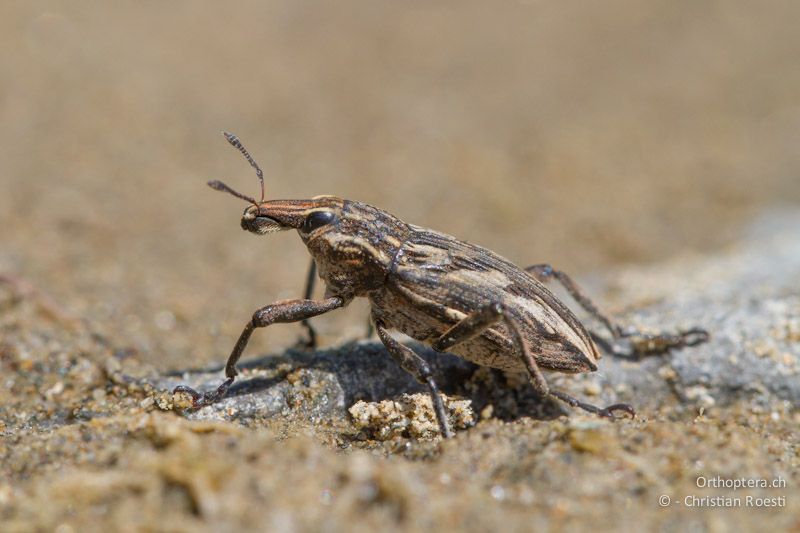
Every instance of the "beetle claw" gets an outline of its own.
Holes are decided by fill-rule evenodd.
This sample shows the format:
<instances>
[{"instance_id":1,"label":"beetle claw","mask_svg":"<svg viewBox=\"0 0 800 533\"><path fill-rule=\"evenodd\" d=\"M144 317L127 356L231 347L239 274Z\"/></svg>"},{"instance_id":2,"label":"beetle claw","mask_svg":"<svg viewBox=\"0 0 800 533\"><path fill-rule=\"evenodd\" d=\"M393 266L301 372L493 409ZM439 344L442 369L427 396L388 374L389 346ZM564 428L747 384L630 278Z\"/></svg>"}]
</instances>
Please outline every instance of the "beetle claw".
<instances>
[{"instance_id":1,"label":"beetle claw","mask_svg":"<svg viewBox=\"0 0 800 533\"><path fill-rule=\"evenodd\" d=\"M192 399L192 409L199 409L205 406L215 403L223 398L226 394L234 379L232 376L223 382L216 390L210 392L202 393L188 386L182 385L176 386L171 393L185 393L190 395Z\"/></svg>"},{"instance_id":2,"label":"beetle claw","mask_svg":"<svg viewBox=\"0 0 800 533\"><path fill-rule=\"evenodd\" d=\"M679 333L683 340L682 346L695 346L706 342L710 339L710 335L708 331L698 327L696 327Z\"/></svg>"},{"instance_id":3,"label":"beetle claw","mask_svg":"<svg viewBox=\"0 0 800 533\"><path fill-rule=\"evenodd\" d=\"M190 395L192 399L192 407L197 408L199 407L204 395L200 393L194 389L188 386L183 385L179 385L172 390L172 394L183 393Z\"/></svg>"},{"instance_id":4,"label":"beetle claw","mask_svg":"<svg viewBox=\"0 0 800 533\"><path fill-rule=\"evenodd\" d=\"M635 418L636 414L635 409L631 405L623 403L619 403L608 406L602 409L597 412L598 416L614 419L618 418L614 414L615 411L623 411L631 416L631 418Z\"/></svg>"}]
</instances>

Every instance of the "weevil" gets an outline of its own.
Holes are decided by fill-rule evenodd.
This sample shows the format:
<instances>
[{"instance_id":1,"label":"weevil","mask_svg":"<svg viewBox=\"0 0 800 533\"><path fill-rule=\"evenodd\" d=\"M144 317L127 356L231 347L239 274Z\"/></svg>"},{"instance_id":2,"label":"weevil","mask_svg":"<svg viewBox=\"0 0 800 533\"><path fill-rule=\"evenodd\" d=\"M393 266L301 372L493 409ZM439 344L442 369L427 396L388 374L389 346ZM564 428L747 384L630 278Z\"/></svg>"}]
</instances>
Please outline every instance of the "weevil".
<instances>
[{"instance_id":1,"label":"weevil","mask_svg":"<svg viewBox=\"0 0 800 533\"><path fill-rule=\"evenodd\" d=\"M367 204L331 196L319 196L305 200L266 200L263 171L236 136L223 132L228 142L240 151L255 170L261 186L260 200L241 194L219 181L209 181L209 186L248 202L241 219L241 228L257 235L295 229L312 257L303 298L279 301L258 309L246 324L227 361L224 382L215 390L203 394L183 385L174 390L190 394L196 409L223 399L238 373L236 366L254 330L277 323L302 322L308 332L308 345L314 347L316 336L308 319L346 306L356 297L366 297L370 301L372 325L392 358L413 377L428 388L443 437L453 436L442 399L428 363L409 347L399 342L390 331L399 331L441 352L450 352L475 363L497 369L527 373L535 392L542 398L550 397L603 417L615 417L618 411L636 416L632 406L622 403L599 408L549 386L542 371L573 373L596 371L601 354L595 341L602 338L589 332L566 305L544 285L549 279L559 282L575 301L606 328L614 341L627 339L635 352L656 352L703 343L709 334L699 327L670 334L648 335L617 325L594 304L567 274L543 264L522 269L490 250L423 227L412 225L385 211ZM318 275L327 287L323 299L312 299L314 282Z\"/></svg>"}]
</instances>

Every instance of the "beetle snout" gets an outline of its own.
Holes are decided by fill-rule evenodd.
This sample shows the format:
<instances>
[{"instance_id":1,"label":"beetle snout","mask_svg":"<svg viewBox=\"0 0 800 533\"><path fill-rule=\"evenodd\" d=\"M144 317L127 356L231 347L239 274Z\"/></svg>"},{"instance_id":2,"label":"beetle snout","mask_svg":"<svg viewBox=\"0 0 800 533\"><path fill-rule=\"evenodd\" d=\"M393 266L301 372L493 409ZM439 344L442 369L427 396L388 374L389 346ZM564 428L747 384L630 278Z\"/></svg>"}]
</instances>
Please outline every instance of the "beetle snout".
<instances>
[{"instance_id":1,"label":"beetle snout","mask_svg":"<svg viewBox=\"0 0 800 533\"><path fill-rule=\"evenodd\" d=\"M288 228L282 225L279 221L265 215L260 212L258 207L254 206L249 206L242 215L241 224L242 229L257 234L261 235L283 230Z\"/></svg>"}]
</instances>

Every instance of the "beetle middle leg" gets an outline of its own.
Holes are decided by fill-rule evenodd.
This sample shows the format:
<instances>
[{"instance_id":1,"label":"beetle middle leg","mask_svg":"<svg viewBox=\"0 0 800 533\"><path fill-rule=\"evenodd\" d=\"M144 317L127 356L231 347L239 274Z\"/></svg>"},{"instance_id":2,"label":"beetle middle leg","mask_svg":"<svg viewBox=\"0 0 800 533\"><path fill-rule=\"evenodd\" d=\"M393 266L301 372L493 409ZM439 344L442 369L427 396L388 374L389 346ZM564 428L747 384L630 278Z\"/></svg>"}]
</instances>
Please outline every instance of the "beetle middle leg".
<instances>
[{"instance_id":1,"label":"beetle middle leg","mask_svg":"<svg viewBox=\"0 0 800 533\"><path fill-rule=\"evenodd\" d=\"M316 330L307 317L301 321L302 327L306 329L307 337L298 339L296 346L298 346L309 350L313 350L317 348L318 338ZM315 260L312 258L307 272L304 291L304 298L309 301L312 297L317 278L317 269ZM365 338L371 338L374 333L372 321L368 317L365 329Z\"/></svg>"},{"instance_id":2,"label":"beetle middle leg","mask_svg":"<svg viewBox=\"0 0 800 533\"><path fill-rule=\"evenodd\" d=\"M375 320L375 327L381 340L394 360L405 370L411 374L420 383L428 386L434 410L436 414L442 435L446 438L451 438L453 434L450 428L442 399L428 363L411 349L399 342L389 334L383 323L379 320Z\"/></svg>"},{"instance_id":3,"label":"beetle middle leg","mask_svg":"<svg viewBox=\"0 0 800 533\"><path fill-rule=\"evenodd\" d=\"M298 339L298 345L306 348L312 350L317 347L317 337L316 330L310 322L308 318L304 318L301 322L302 327L306 328L307 336L305 339ZM312 258L307 272L304 293L304 299L309 300L312 298L314 288L316 283L317 275L316 261Z\"/></svg>"},{"instance_id":4,"label":"beetle middle leg","mask_svg":"<svg viewBox=\"0 0 800 533\"><path fill-rule=\"evenodd\" d=\"M225 368L226 380L213 392L201 393L187 386L179 386L173 389L173 393L181 392L188 393L192 398L193 407L197 408L214 403L224 397L237 375L236 364L240 358L254 330L276 323L296 322L342 307L346 301L340 296L333 296L320 301L306 299L288 300L278 302L264 307L256 311L243 330L228 359Z\"/></svg>"},{"instance_id":5,"label":"beetle middle leg","mask_svg":"<svg viewBox=\"0 0 800 533\"><path fill-rule=\"evenodd\" d=\"M550 389L536 361L531 349L535 350L536 346L530 347L520 331L516 320L509 310L502 303L493 303L483 306L465 317L438 338L432 345L433 349L439 351L445 351L454 346L478 336L485 330L501 321L505 322L510 335L514 349L522 360L528 373L535 392L542 398L552 396L573 406L604 417L613 417L615 411L624 411L635 417L634 408L627 404L615 404L604 408L600 408L581 401L564 392Z\"/></svg>"},{"instance_id":6,"label":"beetle middle leg","mask_svg":"<svg viewBox=\"0 0 800 533\"><path fill-rule=\"evenodd\" d=\"M636 354L642 355L664 353L671 349L697 345L707 341L709 337L708 332L701 328L693 328L675 333L668 333L650 334L641 332L633 328L622 328L603 313L599 309L569 275L546 264L536 264L523 269L539 281L544 282L553 279L557 280L578 304L607 328L615 341L625 339L629 340L631 350ZM592 334L593 340L602 345L616 355L625 356L632 355L629 350L623 349L616 345L611 345L596 334Z\"/></svg>"}]
</instances>

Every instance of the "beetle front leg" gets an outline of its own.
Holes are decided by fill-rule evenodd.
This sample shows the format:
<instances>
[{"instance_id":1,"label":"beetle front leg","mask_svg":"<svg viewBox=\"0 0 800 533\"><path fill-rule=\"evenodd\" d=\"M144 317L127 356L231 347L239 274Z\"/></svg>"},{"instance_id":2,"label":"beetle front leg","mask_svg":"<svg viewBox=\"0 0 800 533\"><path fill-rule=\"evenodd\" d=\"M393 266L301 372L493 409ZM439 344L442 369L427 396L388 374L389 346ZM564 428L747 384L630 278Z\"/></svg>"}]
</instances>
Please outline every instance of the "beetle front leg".
<instances>
[{"instance_id":1,"label":"beetle front leg","mask_svg":"<svg viewBox=\"0 0 800 533\"><path fill-rule=\"evenodd\" d=\"M625 339L630 343L630 350L625 350L616 345L610 345L597 335L593 333L592 338L616 355L627 356L634 354L643 355L664 353L674 348L679 348L697 345L707 341L710 337L708 332L700 327L674 333L649 334L641 332L634 328L622 328L603 313L599 309L569 275L561 271L554 269L550 264L538 264L524 269L537 280L543 282L556 279L579 305L591 315L601 322L609 331L615 341Z\"/></svg>"},{"instance_id":2,"label":"beetle front leg","mask_svg":"<svg viewBox=\"0 0 800 533\"><path fill-rule=\"evenodd\" d=\"M445 407L428 363L412 350L399 342L390 335L381 321L375 320L375 327L379 337L392 357L401 367L412 375L420 383L428 386L434 410L436 414L442 435L446 438L452 437L453 433L449 426Z\"/></svg>"},{"instance_id":3,"label":"beetle front leg","mask_svg":"<svg viewBox=\"0 0 800 533\"><path fill-rule=\"evenodd\" d=\"M275 323L281 323L296 322L342 307L345 303L344 299L338 296L334 296L321 301L304 299L280 301L257 310L244 328L227 361L225 368L226 380L213 392L201 393L187 386L177 386L172 393L183 392L188 394L192 397L194 409L212 404L224 397L237 375L236 364L240 358L248 342L251 335L255 329L268 326Z\"/></svg>"},{"instance_id":4,"label":"beetle front leg","mask_svg":"<svg viewBox=\"0 0 800 533\"><path fill-rule=\"evenodd\" d=\"M478 309L458 322L436 340L432 345L433 349L439 351L445 351L453 346L471 339L479 335L485 330L501 321L505 322L515 350L522 360L528 373L534 390L540 398L552 396L569 404L600 416L613 418L615 411L624 411L635 417L634 408L627 404L615 404L604 408L600 408L581 401L564 392L550 389L538 365L527 341L521 333L516 320L509 310L502 303L491 303Z\"/></svg>"}]
</instances>

